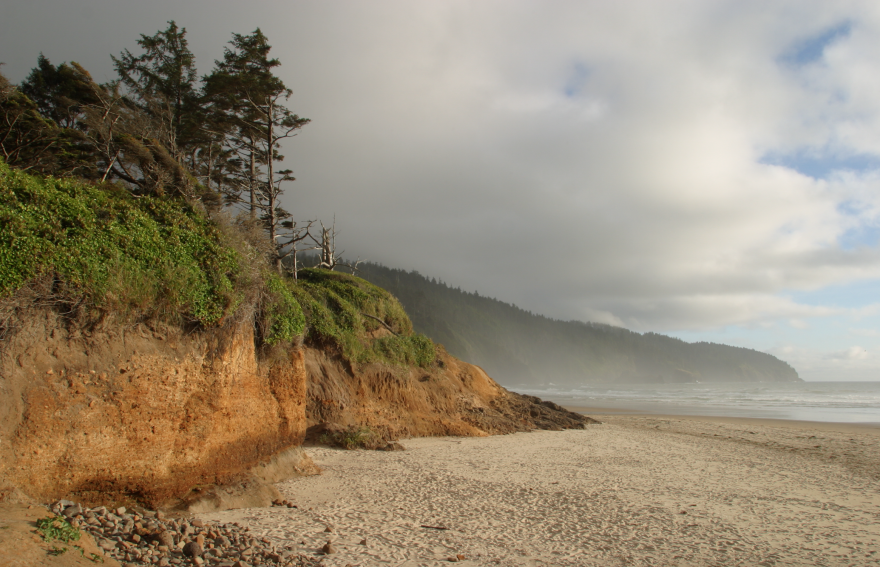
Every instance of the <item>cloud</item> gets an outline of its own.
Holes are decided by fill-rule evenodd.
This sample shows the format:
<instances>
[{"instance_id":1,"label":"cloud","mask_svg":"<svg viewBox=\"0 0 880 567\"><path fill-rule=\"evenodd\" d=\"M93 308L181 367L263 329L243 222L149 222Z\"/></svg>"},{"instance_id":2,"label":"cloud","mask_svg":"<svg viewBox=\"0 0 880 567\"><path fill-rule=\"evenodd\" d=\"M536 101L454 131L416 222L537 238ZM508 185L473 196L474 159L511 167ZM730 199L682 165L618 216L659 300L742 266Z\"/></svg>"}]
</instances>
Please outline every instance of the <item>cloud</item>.
<instances>
[{"instance_id":1,"label":"cloud","mask_svg":"<svg viewBox=\"0 0 880 567\"><path fill-rule=\"evenodd\" d=\"M824 358L836 361L856 361L867 360L870 356L867 350L859 346L853 346L847 349L827 354Z\"/></svg>"},{"instance_id":2,"label":"cloud","mask_svg":"<svg viewBox=\"0 0 880 567\"><path fill-rule=\"evenodd\" d=\"M314 120L283 150L299 181L288 188L285 207L301 218L336 218L340 244L349 254L420 272L558 318L595 320L660 332L702 332L736 326L763 338L769 328L821 343L819 322L851 317L859 307L840 307L842 295L814 305L801 297L858 282L880 281L880 251L877 244L880 215L880 64L880 8L870 3L721 1L566 2L509 1L465 2L352 1L344 6L315 2L202 3L162 3L124 8L109 2L85 0L77 10L59 1L28 14L26 4L18 5L0 31L0 48L10 65L3 70L19 81L42 49L53 60L80 59L100 77L110 74L108 54L135 47L136 34L155 32L171 17L188 28L203 73L232 33L263 27L283 65L278 71L294 93L289 108ZM755 347L772 350L776 343L756 341ZM77 15L91 6L91 20Z\"/></svg>"}]
</instances>

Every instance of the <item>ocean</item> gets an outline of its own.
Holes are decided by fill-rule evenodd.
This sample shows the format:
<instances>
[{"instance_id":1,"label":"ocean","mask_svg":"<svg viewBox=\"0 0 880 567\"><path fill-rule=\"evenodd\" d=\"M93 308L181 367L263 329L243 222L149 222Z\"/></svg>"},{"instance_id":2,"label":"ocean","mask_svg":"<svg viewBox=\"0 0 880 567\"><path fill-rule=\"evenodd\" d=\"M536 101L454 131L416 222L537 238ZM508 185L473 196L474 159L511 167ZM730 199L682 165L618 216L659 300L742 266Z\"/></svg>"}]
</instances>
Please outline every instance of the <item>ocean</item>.
<instances>
[{"instance_id":1,"label":"ocean","mask_svg":"<svg viewBox=\"0 0 880 567\"><path fill-rule=\"evenodd\" d=\"M762 418L847 423L867 423L880 425L880 382L798 382L800 383L712 384L604 385L586 385L574 388L551 385L539 388L532 386L508 386L510 390L539 397L565 406L591 408L610 414L634 413Z\"/></svg>"}]
</instances>

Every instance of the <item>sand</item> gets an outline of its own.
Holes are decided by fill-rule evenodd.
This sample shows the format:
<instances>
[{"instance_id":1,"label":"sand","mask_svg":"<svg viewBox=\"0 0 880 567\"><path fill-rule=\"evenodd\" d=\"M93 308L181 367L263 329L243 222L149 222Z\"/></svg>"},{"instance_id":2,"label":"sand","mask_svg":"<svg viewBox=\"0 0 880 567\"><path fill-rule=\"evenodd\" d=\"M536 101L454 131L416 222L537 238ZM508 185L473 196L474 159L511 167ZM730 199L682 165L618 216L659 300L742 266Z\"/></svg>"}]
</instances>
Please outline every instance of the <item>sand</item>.
<instances>
[{"instance_id":1,"label":"sand","mask_svg":"<svg viewBox=\"0 0 880 567\"><path fill-rule=\"evenodd\" d=\"M403 440L404 452L348 451L312 447L308 452L325 473L280 483L279 490L299 508L242 509L204 515L203 519L245 523L257 534L303 553L316 553L329 539L339 552L323 557L325 566L364 565L427 566L448 564L448 558L463 554L462 565L618 566L800 565L855 566L880 565L880 429L825 424L626 415L600 417L605 423L582 430L525 433L485 438L427 438Z\"/></svg>"}]
</instances>

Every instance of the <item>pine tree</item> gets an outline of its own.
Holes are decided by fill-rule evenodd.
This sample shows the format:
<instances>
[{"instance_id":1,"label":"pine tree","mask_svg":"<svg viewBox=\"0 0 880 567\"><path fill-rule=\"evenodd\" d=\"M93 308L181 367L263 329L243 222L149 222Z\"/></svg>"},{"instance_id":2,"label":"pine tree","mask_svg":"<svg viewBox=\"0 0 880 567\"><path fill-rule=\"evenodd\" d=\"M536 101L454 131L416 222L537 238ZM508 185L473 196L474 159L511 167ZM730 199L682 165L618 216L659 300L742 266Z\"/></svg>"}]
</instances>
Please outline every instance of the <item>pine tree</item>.
<instances>
[{"instance_id":1,"label":"pine tree","mask_svg":"<svg viewBox=\"0 0 880 567\"><path fill-rule=\"evenodd\" d=\"M285 159L279 152L281 141L296 135L299 130L310 121L291 112L283 103L293 94L273 72L280 64L280 60L268 57L271 47L259 28L249 35L234 34L225 51L223 60L216 62L215 70L205 78L205 100L216 115L221 116L228 146L238 157L232 163L238 166L231 174L232 183L227 187L227 202L245 205L252 219L261 221L274 245L275 255L273 262L278 270L282 271L282 261L306 235L304 231L281 206L280 201L284 183L295 180L291 170L276 170L275 165Z\"/></svg>"},{"instance_id":2,"label":"pine tree","mask_svg":"<svg viewBox=\"0 0 880 567\"><path fill-rule=\"evenodd\" d=\"M122 51L119 58L112 58L121 82L132 102L161 126L159 139L177 160L182 163L188 161L191 166L194 159L192 153L200 144L199 124L204 115L200 111L195 58L188 47L185 28L180 28L171 20L167 29L152 36L142 35L137 42L144 52L136 57L127 50Z\"/></svg>"}]
</instances>

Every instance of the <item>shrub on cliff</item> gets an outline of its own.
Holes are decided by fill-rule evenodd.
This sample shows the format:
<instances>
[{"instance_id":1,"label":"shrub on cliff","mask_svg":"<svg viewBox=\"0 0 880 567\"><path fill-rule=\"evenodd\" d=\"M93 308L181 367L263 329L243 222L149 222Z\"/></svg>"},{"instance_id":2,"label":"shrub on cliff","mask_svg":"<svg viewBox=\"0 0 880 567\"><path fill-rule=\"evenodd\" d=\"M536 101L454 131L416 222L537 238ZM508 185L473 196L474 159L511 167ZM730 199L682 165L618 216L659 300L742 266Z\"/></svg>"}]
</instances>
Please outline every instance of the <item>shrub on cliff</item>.
<instances>
[{"instance_id":1,"label":"shrub on cliff","mask_svg":"<svg viewBox=\"0 0 880 567\"><path fill-rule=\"evenodd\" d=\"M233 316L252 313L260 343L273 347L297 342L304 335L313 344L333 348L351 362L363 364L376 362L402 366L429 366L436 358L435 344L425 336L413 332L412 323L398 301L386 291L355 276L321 269L302 269L298 283L272 271L263 249L264 233L226 222L218 223L181 198L137 196L113 184L96 184L81 180L30 175L10 167L0 160L0 301L32 282L50 278L53 296L62 301L138 319L158 319L172 323L195 323L203 327L214 326Z\"/></svg>"},{"instance_id":2,"label":"shrub on cliff","mask_svg":"<svg viewBox=\"0 0 880 567\"><path fill-rule=\"evenodd\" d=\"M77 179L33 176L11 168L0 160L0 297L7 297L30 281L43 276L54 276L57 280L54 291L69 298L80 297L95 306L122 311L176 317L206 325L215 324L236 309L242 298L235 285L237 275L241 272L240 257L233 249L223 244L217 226L183 200L136 196L111 184L91 184Z\"/></svg>"},{"instance_id":3,"label":"shrub on cliff","mask_svg":"<svg viewBox=\"0 0 880 567\"><path fill-rule=\"evenodd\" d=\"M343 357L352 362L363 364L377 362L395 365L415 365L426 367L436 360L436 351L434 343L424 335L413 332L412 324L399 302L388 292L360 278L347 274L321 269L302 269L299 273L299 282L291 289L306 313L307 327L306 339L314 344L326 346L337 349Z\"/></svg>"}]
</instances>

